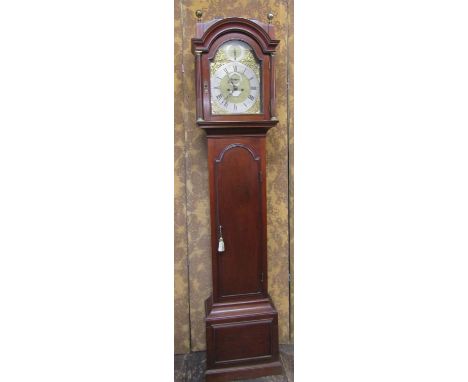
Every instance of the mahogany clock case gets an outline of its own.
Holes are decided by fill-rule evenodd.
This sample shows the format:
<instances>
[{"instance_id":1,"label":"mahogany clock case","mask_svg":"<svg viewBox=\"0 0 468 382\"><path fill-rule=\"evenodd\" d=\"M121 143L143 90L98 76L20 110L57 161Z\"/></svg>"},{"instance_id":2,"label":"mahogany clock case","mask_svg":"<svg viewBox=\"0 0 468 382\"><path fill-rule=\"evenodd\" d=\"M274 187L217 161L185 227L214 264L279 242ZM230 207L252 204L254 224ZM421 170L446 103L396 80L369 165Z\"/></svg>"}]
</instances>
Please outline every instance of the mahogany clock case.
<instances>
[{"instance_id":1,"label":"mahogany clock case","mask_svg":"<svg viewBox=\"0 0 468 382\"><path fill-rule=\"evenodd\" d=\"M205 302L206 313L207 367L205 375L207 381L221 381L256 377L282 373L278 344L278 314L268 293L266 203L266 132L278 123L275 113L274 51L280 41L274 39L274 29L272 25L236 17L216 20L197 24L197 36L192 41L192 51L195 56L197 124L207 132L211 231L213 293ZM210 64L220 46L231 40L242 41L250 46L261 66L261 81L263 106L259 114L235 114L213 115L211 108Z\"/></svg>"}]
</instances>

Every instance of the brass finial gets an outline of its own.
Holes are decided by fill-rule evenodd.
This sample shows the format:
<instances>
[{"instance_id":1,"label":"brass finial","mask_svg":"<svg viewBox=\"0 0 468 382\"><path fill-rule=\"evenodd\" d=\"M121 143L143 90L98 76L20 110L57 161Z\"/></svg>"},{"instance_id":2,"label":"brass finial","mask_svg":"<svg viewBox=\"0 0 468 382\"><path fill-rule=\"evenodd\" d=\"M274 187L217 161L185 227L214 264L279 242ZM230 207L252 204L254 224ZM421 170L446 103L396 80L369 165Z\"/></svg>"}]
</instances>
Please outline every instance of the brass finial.
<instances>
[{"instance_id":1,"label":"brass finial","mask_svg":"<svg viewBox=\"0 0 468 382\"><path fill-rule=\"evenodd\" d=\"M274 16L273 13L269 12L271 13L268 13L267 17L269 21L268 22L270 25L271 23L271 22Z\"/></svg>"},{"instance_id":2,"label":"brass finial","mask_svg":"<svg viewBox=\"0 0 468 382\"><path fill-rule=\"evenodd\" d=\"M200 10L196 10L195 14L198 20L198 22L200 22L203 15L203 14L202 10L198 9Z\"/></svg>"}]
</instances>

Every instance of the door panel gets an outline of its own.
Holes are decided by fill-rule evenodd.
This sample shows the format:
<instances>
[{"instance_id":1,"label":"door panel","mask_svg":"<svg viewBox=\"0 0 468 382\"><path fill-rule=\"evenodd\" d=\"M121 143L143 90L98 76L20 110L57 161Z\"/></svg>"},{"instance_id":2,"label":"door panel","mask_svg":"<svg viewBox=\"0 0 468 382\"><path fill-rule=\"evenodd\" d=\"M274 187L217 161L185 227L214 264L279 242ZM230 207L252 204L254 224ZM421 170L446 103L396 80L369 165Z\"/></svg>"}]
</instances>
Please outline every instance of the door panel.
<instances>
[{"instance_id":1,"label":"door panel","mask_svg":"<svg viewBox=\"0 0 468 382\"><path fill-rule=\"evenodd\" d=\"M217 226L222 226L222 232L226 251L218 253L218 284L220 297L256 294L262 292L261 274L262 270L261 256L263 235L261 213L262 199L261 178L260 174L261 166L261 160L250 146L242 144L232 144L223 148L215 161L215 186Z\"/></svg>"}]
</instances>

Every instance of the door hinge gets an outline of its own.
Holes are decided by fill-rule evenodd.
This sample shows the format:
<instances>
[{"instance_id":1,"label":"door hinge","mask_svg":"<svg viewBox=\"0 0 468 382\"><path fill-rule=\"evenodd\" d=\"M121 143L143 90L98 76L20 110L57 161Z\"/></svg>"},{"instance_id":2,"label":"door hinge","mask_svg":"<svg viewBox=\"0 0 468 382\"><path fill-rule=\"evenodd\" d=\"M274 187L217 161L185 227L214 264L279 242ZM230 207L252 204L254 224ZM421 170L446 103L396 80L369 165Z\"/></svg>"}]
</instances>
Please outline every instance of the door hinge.
<instances>
[{"instance_id":1,"label":"door hinge","mask_svg":"<svg viewBox=\"0 0 468 382\"><path fill-rule=\"evenodd\" d=\"M261 182L262 182L262 171L259 171L258 174L258 181Z\"/></svg>"},{"instance_id":2,"label":"door hinge","mask_svg":"<svg viewBox=\"0 0 468 382\"><path fill-rule=\"evenodd\" d=\"M183 63L182 65L181 63L181 72L184 73L185 72L184 67Z\"/></svg>"},{"instance_id":3,"label":"door hinge","mask_svg":"<svg viewBox=\"0 0 468 382\"><path fill-rule=\"evenodd\" d=\"M263 284L263 272L261 272L261 278L260 280Z\"/></svg>"}]
</instances>

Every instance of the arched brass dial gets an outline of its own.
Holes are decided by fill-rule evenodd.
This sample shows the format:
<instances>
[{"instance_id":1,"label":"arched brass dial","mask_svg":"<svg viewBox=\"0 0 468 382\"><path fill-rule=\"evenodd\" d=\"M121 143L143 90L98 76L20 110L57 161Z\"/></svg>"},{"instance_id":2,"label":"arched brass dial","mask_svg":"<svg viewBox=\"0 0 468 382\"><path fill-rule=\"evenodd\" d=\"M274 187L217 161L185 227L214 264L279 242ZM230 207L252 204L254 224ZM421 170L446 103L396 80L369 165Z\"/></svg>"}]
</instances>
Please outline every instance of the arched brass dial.
<instances>
[{"instance_id":1,"label":"arched brass dial","mask_svg":"<svg viewBox=\"0 0 468 382\"><path fill-rule=\"evenodd\" d=\"M256 114L261 112L261 89L260 64L256 59L250 46L243 41L233 40L225 43L219 48L211 64L211 98L212 114Z\"/></svg>"}]
</instances>

